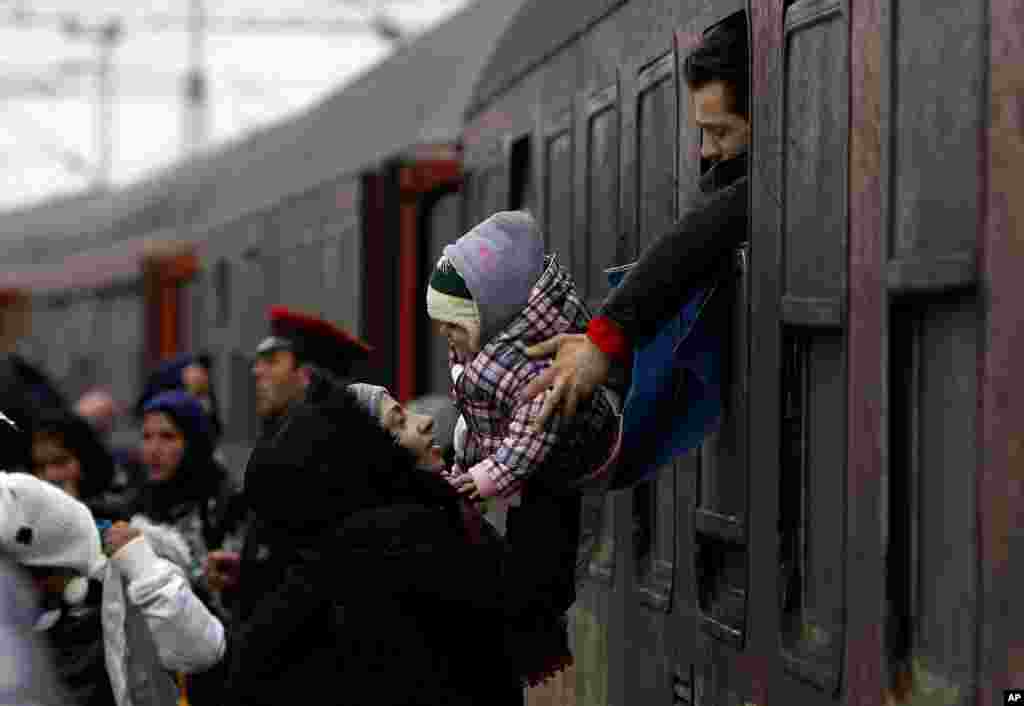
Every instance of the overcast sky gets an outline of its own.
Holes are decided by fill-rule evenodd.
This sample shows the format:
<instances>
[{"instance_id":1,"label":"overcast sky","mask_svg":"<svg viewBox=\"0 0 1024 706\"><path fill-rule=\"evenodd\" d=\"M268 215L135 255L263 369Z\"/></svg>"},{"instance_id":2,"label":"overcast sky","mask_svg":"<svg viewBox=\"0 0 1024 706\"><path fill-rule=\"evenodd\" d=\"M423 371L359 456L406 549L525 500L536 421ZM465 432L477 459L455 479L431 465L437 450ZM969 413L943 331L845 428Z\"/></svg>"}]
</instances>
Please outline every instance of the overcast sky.
<instances>
[{"instance_id":1,"label":"overcast sky","mask_svg":"<svg viewBox=\"0 0 1024 706\"><path fill-rule=\"evenodd\" d=\"M36 12L76 13L86 23L99 23L112 16L124 17L125 33L113 56L114 76L112 178L115 185L130 182L181 157L183 148L182 77L187 68L189 40L185 31L154 31L141 26L132 18L156 13L186 17L191 0L0 0L0 185L0 209L19 208L88 187L98 161L96 78L72 69L97 59L96 45L86 40L69 38L55 28L20 28L12 26L12 9L20 6ZM205 46L209 91L208 132L212 145L304 109L391 52L391 45L368 29L333 34L299 33L208 33ZM311 19L351 19L358 23L380 10L408 32L419 32L468 4L465 0L206 0L206 14L216 17L301 17Z\"/></svg>"}]
</instances>

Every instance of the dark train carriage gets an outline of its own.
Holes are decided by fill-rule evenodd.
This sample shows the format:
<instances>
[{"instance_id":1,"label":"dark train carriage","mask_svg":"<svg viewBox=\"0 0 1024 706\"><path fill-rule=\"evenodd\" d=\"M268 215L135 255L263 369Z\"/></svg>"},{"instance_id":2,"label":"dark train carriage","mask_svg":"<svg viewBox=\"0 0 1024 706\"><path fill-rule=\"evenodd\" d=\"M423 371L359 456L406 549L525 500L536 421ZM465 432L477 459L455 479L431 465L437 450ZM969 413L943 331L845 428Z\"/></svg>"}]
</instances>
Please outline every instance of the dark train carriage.
<instances>
[{"instance_id":1,"label":"dark train carriage","mask_svg":"<svg viewBox=\"0 0 1024 706\"><path fill-rule=\"evenodd\" d=\"M65 257L104 258L107 250L118 252L117 273L49 279L46 302L33 309L35 335L23 343L75 391L88 382L112 384L124 400L135 394L143 369L159 356L189 348L210 350L227 425L226 447L230 460L239 461L257 429L253 412L249 353L265 330L265 306L279 303L327 316L367 338L376 350L370 375L407 399L429 387L420 371L416 341L428 335L421 319L420 259L428 241L447 242L459 235L460 154L456 144L468 98L497 38L522 2L481 0L410 43L300 117L283 122L112 195L59 201L0 219L0 258L18 283L32 286L33 262L47 261L55 271ZM146 239L175 237L196 246L198 268L175 286L178 310L170 324L143 301L144 285L132 278L143 262L137 257ZM124 293L126 280L139 289L133 312L122 307L95 343L59 331L95 327L93 310L110 309L102 292L113 287ZM121 340L125 349L136 347L131 365L75 367L58 357L101 354L103 340ZM170 343L143 353L140 336L146 330L175 331ZM114 371L133 371L131 375L115 376Z\"/></svg>"},{"instance_id":2,"label":"dark train carriage","mask_svg":"<svg viewBox=\"0 0 1024 706\"><path fill-rule=\"evenodd\" d=\"M4 349L19 352L40 365L59 381L71 400L94 385L109 386L116 399L129 404L139 392L147 369L155 362L189 346L182 288L198 269L196 255L191 244L178 242L165 233L163 237L134 241L53 261L7 269L0 281L7 292L18 293L4 302Z\"/></svg>"},{"instance_id":3,"label":"dark train carriage","mask_svg":"<svg viewBox=\"0 0 1024 706\"><path fill-rule=\"evenodd\" d=\"M680 61L704 31L735 13L745 13L750 33L753 127L750 256L734 291L733 336L725 417L703 448L663 469L655 480L591 505L582 519L596 547L586 555L573 623L576 671L532 699L535 703L660 704L996 703L1002 688L1024 685L1018 610L1011 607L1013 529L1023 523L1011 504L1023 472L1018 433L1021 346L1011 302L1022 206L1008 196L1021 178L1024 12L1017 1L898 3L889 0L613 1L554 3L533 0L516 17L479 82L464 133L467 223L506 207L530 207L545 227L547 243L570 267L592 303L606 295L603 268L628 263L675 218L703 168Z\"/></svg>"}]
</instances>

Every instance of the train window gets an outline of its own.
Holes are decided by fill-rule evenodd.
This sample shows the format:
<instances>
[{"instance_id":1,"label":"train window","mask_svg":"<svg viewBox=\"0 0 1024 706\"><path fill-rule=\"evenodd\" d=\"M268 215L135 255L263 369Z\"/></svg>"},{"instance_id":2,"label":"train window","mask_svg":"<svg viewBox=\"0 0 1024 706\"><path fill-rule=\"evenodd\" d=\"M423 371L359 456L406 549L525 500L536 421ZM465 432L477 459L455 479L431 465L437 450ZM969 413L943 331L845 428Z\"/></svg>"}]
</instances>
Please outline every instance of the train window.
<instances>
[{"instance_id":1,"label":"train window","mask_svg":"<svg viewBox=\"0 0 1024 706\"><path fill-rule=\"evenodd\" d=\"M597 299L605 290L606 280L604 273L605 269L631 260L632 253L627 253L625 239L621 234L619 212L619 179L620 127L617 84L592 95L588 102L586 124L586 152L587 244L579 249L586 252L589 272L586 283L578 282L578 286L583 287L589 300Z\"/></svg>"},{"instance_id":2,"label":"train window","mask_svg":"<svg viewBox=\"0 0 1024 706\"><path fill-rule=\"evenodd\" d=\"M632 491L632 533L635 584L642 601L651 608L662 611L669 611L674 577L675 539L676 527L675 523L676 471L674 464L669 464L658 471L654 479L638 484Z\"/></svg>"},{"instance_id":3,"label":"train window","mask_svg":"<svg viewBox=\"0 0 1024 706\"><path fill-rule=\"evenodd\" d=\"M230 263L222 257L214 266L213 281L216 314L215 321L215 326L222 328L229 324L231 313L231 280Z\"/></svg>"},{"instance_id":4,"label":"train window","mask_svg":"<svg viewBox=\"0 0 1024 706\"><path fill-rule=\"evenodd\" d=\"M922 299L897 299L890 317L888 498L884 508L886 562L886 611L885 640L891 702L910 703L924 691L938 692L931 698L945 704L972 704L976 678L979 613L977 597L978 561L975 490L977 467L977 430L972 422L977 402L978 304L976 295L953 293Z\"/></svg>"},{"instance_id":5,"label":"train window","mask_svg":"<svg viewBox=\"0 0 1024 706\"><path fill-rule=\"evenodd\" d=\"M509 147L509 175L508 206L509 210L525 210L536 214L534 186L531 136L527 134L514 140Z\"/></svg>"},{"instance_id":6,"label":"train window","mask_svg":"<svg viewBox=\"0 0 1024 706\"><path fill-rule=\"evenodd\" d=\"M571 113L567 112L550 124L545 131L545 222L544 226L547 251L556 253L562 264L573 273L574 277L578 277L574 264L573 241L573 148L571 122Z\"/></svg>"},{"instance_id":7,"label":"train window","mask_svg":"<svg viewBox=\"0 0 1024 706\"><path fill-rule=\"evenodd\" d=\"M845 494L845 371L843 334L839 332L809 332L792 327L785 337L782 378L781 449L779 487L779 565L782 644L790 666L824 688L835 687L839 666L840 647L843 641L843 596L842 583L845 527L842 520Z\"/></svg>"},{"instance_id":8,"label":"train window","mask_svg":"<svg viewBox=\"0 0 1024 706\"><path fill-rule=\"evenodd\" d=\"M677 122L675 92L675 64L674 53L669 53L643 69L638 77L637 118L637 212L636 216L638 240L637 255L671 225L676 216L676 194L675 183Z\"/></svg>"}]
</instances>

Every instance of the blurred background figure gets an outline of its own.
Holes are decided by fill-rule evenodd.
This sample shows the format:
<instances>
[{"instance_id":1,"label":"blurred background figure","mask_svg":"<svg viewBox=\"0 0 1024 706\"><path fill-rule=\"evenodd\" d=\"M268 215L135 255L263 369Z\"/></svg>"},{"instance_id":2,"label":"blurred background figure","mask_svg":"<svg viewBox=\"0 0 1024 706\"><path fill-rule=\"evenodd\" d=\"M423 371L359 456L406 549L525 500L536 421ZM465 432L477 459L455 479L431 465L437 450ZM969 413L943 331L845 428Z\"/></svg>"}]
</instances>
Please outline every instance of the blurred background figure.
<instances>
[{"instance_id":1,"label":"blurred background figure","mask_svg":"<svg viewBox=\"0 0 1024 706\"><path fill-rule=\"evenodd\" d=\"M212 358L206 354L186 353L164 361L149 375L135 409L136 415L141 416L146 403L160 393L175 390L186 390L201 404L209 419L215 447L221 439L223 427L220 418L216 395L212 381Z\"/></svg>"},{"instance_id":2,"label":"blurred background figure","mask_svg":"<svg viewBox=\"0 0 1024 706\"><path fill-rule=\"evenodd\" d=\"M96 516L105 519L129 519L139 490L128 483L115 487L115 466L114 459L96 431L85 419L67 410L54 409L42 411L31 429L31 472L37 477L55 485L73 497L85 503Z\"/></svg>"},{"instance_id":3,"label":"blurred background figure","mask_svg":"<svg viewBox=\"0 0 1024 706\"><path fill-rule=\"evenodd\" d=\"M21 431L26 432L31 428L33 421L43 410L66 408L66 400L57 387L45 373L19 355L11 353L0 356L0 397L2 401L4 413ZM29 437L24 433L11 440L10 452L5 455L5 470L27 470L30 464Z\"/></svg>"},{"instance_id":4,"label":"blurred background figure","mask_svg":"<svg viewBox=\"0 0 1024 706\"><path fill-rule=\"evenodd\" d=\"M101 388L93 388L84 394L76 403L75 412L90 424L93 428L104 440L108 440L113 432L117 418L121 412L120 407L108 390Z\"/></svg>"}]
</instances>

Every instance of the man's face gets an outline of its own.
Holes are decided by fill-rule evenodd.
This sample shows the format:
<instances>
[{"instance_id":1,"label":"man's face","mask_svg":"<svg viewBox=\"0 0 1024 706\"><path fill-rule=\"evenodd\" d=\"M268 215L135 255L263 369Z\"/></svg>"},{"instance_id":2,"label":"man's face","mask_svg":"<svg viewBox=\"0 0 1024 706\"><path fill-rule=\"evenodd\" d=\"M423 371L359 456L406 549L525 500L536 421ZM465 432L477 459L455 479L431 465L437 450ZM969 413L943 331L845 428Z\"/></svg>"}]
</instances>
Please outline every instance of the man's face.
<instances>
[{"instance_id":1,"label":"man's face","mask_svg":"<svg viewBox=\"0 0 1024 706\"><path fill-rule=\"evenodd\" d=\"M696 125L702 129L701 157L714 163L739 156L747 150L750 140L750 125L749 120L730 110L730 91L725 81L718 80L709 82L692 91L695 120Z\"/></svg>"},{"instance_id":2,"label":"man's face","mask_svg":"<svg viewBox=\"0 0 1024 706\"><path fill-rule=\"evenodd\" d=\"M210 386L209 375L207 371L203 366L196 364L192 364L183 369L181 377L185 387L191 394L197 398L203 398L209 394Z\"/></svg>"},{"instance_id":3,"label":"man's face","mask_svg":"<svg viewBox=\"0 0 1024 706\"><path fill-rule=\"evenodd\" d=\"M414 454L420 467L425 468L435 468L441 465L441 449L435 442L433 434L434 421L431 416L413 413L407 410L389 395L385 395L381 408L380 424L394 436L400 445Z\"/></svg>"},{"instance_id":4,"label":"man's face","mask_svg":"<svg viewBox=\"0 0 1024 706\"><path fill-rule=\"evenodd\" d=\"M305 388L305 378L292 351L276 350L258 356L253 366L256 392L256 413L263 418L279 416L295 401L303 395Z\"/></svg>"}]
</instances>

